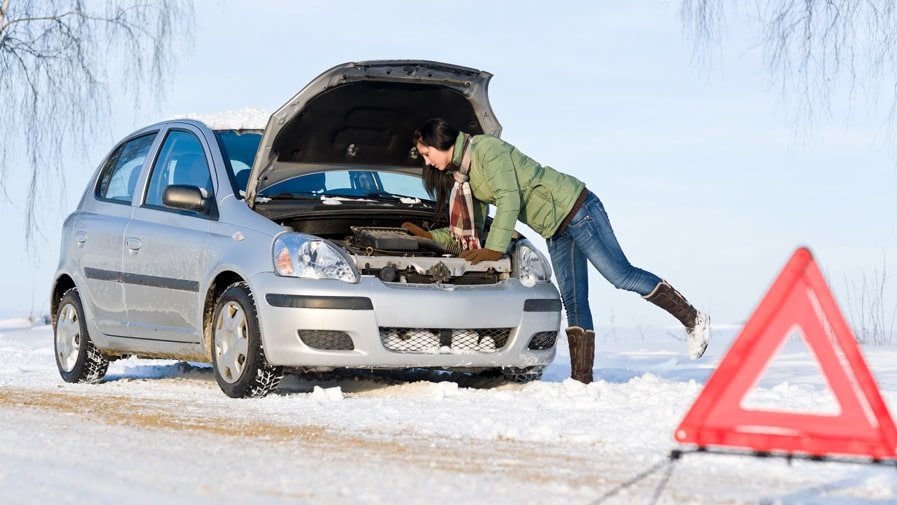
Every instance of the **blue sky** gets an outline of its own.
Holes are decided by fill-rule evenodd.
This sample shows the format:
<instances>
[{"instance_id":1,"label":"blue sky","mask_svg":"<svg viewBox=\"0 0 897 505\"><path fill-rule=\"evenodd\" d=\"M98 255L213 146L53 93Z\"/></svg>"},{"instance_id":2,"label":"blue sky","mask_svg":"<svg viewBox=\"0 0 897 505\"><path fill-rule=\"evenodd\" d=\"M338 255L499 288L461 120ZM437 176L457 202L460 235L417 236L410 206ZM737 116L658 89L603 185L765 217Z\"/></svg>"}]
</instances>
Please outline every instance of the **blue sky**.
<instances>
[{"instance_id":1,"label":"blue sky","mask_svg":"<svg viewBox=\"0 0 897 505\"><path fill-rule=\"evenodd\" d=\"M540 162L581 178L603 201L630 261L667 279L717 323L744 323L796 247L810 247L846 313L860 300L862 282L873 282L897 257L896 145L876 108L859 99L851 104L846 93L837 94L829 117L820 117L811 130L795 130L795 101L781 95L747 33L732 32L711 54L713 66L699 65L678 16L677 2L657 1L614 2L454 2L438 5L425 2L253 2L249 11L244 1L197 1L194 47L182 50L164 103L119 108L107 129L84 125L99 132L86 160L74 152L69 160L62 205L41 205L36 252L26 252L20 200L3 205L4 283L0 307L42 313L49 309L48 294L59 251L59 227L66 214L75 207L88 177L114 141L144 124L181 114L202 114L256 107L273 111L319 73L338 63L371 59L427 59L465 65L494 73L490 93L493 109L504 128L503 137ZM592 271L591 302L599 332L616 326L676 326L674 319L630 293L616 290ZM891 287L884 298L889 316L897 305L897 294ZM23 194L25 183L6 178L8 193Z\"/></svg>"}]
</instances>

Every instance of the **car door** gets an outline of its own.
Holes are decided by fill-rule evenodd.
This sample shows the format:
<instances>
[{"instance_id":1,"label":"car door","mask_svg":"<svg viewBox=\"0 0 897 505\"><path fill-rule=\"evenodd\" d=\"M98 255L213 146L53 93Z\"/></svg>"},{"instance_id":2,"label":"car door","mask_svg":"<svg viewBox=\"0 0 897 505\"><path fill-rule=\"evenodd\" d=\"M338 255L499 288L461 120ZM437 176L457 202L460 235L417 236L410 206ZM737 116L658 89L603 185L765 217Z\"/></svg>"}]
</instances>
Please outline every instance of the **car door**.
<instances>
[{"instance_id":1,"label":"car door","mask_svg":"<svg viewBox=\"0 0 897 505\"><path fill-rule=\"evenodd\" d=\"M124 233L132 213L132 203L143 165L158 132L149 132L125 141L115 148L105 160L92 193L85 196L81 206L81 211L74 216L71 235L67 235L74 243L61 245L68 248L75 264L79 266L82 281L80 285L83 302L97 328L108 336L128 336L127 319L122 280L122 261Z\"/></svg>"},{"instance_id":2,"label":"car door","mask_svg":"<svg viewBox=\"0 0 897 505\"><path fill-rule=\"evenodd\" d=\"M207 155L209 151L200 131L188 124L165 131L165 138L151 169L142 205L136 208L125 233L123 266L125 298L132 337L155 342L151 346L166 342L186 344L198 344L202 342L202 327L201 318L203 298L200 289L206 263L204 252L210 224L215 217L214 192ZM161 203L165 188L172 185L185 185L198 187L209 198L210 206L201 212L167 207Z\"/></svg>"}]
</instances>

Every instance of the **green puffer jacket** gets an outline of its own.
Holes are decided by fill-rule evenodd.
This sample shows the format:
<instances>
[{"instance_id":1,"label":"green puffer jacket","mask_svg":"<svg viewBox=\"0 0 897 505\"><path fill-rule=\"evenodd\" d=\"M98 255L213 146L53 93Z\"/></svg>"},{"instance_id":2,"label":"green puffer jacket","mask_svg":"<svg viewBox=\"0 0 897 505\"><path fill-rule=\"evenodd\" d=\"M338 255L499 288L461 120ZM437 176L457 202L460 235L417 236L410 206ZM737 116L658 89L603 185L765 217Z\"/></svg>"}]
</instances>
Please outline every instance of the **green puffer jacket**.
<instances>
[{"instance_id":1,"label":"green puffer jacket","mask_svg":"<svg viewBox=\"0 0 897 505\"><path fill-rule=\"evenodd\" d=\"M553 236L586 185L577 179L540 164L519 151L516 147L498 138L487 135L477 135L471 139L471 160L469 174L469 181L474 199L474 217L477 228L482 231L489 204L496 205L496 210L485 246L488 249L504 253L508 249L517 220L526 224L544 238ZM463 153L463 133L460 133L455 143L452 162L456 166L460 166ZM430 230L435 240L447 244L453 243L449 228Z\"/></svg>"}]
</instances>

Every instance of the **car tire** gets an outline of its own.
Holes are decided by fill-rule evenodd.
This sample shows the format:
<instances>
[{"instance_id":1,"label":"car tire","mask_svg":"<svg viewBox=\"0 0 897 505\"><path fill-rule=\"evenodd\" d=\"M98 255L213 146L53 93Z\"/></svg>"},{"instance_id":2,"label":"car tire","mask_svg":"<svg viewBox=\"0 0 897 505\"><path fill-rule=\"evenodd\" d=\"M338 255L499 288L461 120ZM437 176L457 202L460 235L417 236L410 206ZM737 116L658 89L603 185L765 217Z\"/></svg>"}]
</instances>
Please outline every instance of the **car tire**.
<instances>
[{"instance_id":1,"label":"car tire","mask_svg":"<svg viewBox=\"0 0 897 505\"><path fill-rule=\"evenodd\" d=\"M101 382L105 376L108 369L109 361L95 346L91 341L84 316L83 306L77 288L71 288L64 293L60 300L54 323L54 351L57 367L63 380L70 383L88 383L95 384Z\"/></svg>"},{"instance_id":2,"label":"car tire","mask_svg":"<svg viewBox=\"0 0 897 505\"><path fill-rule=\"evenodd\" d=\"M282 368L268 365L263 350L255 305L252 294L245 282L239 282L231 285L221 294L214 309L212 323L212 354L213 368L218 385L227 396L234 398L255 398L264 397L278 386L283 375Z\"/></svg>"},{"instance_id":3,"label":"car tire","mask_svg":"<svg viewBox=\"0 0 897 505\"><path fill-rule=\"evenodd\" d=\"M544 371L544 367L538 366L532 367L512 367L502 368L501 371L503 378L507 381L515 383L530 383L541 379Z\"/></svg>"}]
</instances>

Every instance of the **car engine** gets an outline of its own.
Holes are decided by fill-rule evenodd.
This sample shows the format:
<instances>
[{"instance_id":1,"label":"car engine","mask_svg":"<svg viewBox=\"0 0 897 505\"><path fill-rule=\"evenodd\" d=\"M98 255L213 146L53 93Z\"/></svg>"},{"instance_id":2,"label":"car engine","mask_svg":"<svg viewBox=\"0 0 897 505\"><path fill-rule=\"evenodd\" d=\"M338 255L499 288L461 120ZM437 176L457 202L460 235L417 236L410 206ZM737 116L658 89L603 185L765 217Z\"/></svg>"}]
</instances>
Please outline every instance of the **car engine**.
<instances>
[{"instance_id":1,"label":"car engine","mask_svg":"<svg viewBox=\"0 0 897 505\"><path fill-rule=\"evenodd\" d=\"M375 275L385 282L391 282L424 284L431 283L462 284L494 284L509 277L511 269L511 261L506 256L495 262L484 262L474 265L457 257L460 250L452 246L447 246L431 239L413 236L404 228L351 226L352 234L343 241L343 245L352 255L360 272L364 275Z\"/></svg>"}]
</instances>

